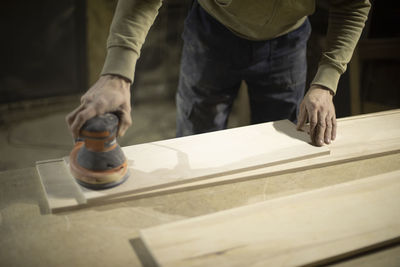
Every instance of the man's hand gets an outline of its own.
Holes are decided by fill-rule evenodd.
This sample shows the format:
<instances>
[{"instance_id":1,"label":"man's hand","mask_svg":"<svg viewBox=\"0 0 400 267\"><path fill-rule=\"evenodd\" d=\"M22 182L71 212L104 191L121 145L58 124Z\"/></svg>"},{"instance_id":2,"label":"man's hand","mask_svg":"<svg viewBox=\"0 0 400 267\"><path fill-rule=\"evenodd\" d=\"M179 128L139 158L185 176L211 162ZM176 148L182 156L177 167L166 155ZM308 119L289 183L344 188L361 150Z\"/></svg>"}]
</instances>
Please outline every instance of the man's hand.
<instances>
[{"instance_id":1,"label":"man's hand","mask_svg":"<svg viewBox=\"0 0 400 267\"><path fill-rule=\"evenodd\" d=\"M113 75L105 75L100 77L98 81L81 97L81 105L69 114L65 118L75 140L78 137L80 129L87 120L95 116L103 114L107 112L116 112L120 119L118 134L118 136L123 136L126 131L132 123L131 116L130 89L130 83L127 79Z\"/></svg>"},{"instance_id":2,"label":"man's hand","mask_svg":"<svg viewBox=\"0 0 400 267\"><path fill-rule=\"evenodd\" d=\"M301 104L298 119L297 129L302 130L307 120L310 124L310 128L309 133L313 144L319 146L326 144L330 144L336 137L336 116L333 101L333 97L330 91L317 85L313 85L306 94Z\"/></svg>"}]
</instances>

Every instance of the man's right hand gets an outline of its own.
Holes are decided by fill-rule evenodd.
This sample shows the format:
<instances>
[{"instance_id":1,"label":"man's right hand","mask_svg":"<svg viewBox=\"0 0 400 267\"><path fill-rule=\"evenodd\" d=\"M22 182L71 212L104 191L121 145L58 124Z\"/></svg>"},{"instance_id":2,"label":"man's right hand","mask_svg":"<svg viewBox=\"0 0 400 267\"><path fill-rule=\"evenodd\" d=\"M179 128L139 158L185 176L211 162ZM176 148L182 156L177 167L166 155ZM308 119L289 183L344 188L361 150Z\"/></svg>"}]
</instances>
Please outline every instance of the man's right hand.
<instances>
[{"instance_id":1,"label":"man's right hand","mask_svg":"<svg viewBox=\"0 0 400 267\"><path fill-rule=\"evenodd\" d=\"M87 120L95 116L110 112L116 112L120 119L118 134L118 136L123 136L132 123L131 114L130 91L130 82L126 79L119 76L111 75L105 75L100 77L98 81L81 97L81 105L66 116L66 121L75 140L78 137L80 129Z\"/></svg>"}]
</instances>

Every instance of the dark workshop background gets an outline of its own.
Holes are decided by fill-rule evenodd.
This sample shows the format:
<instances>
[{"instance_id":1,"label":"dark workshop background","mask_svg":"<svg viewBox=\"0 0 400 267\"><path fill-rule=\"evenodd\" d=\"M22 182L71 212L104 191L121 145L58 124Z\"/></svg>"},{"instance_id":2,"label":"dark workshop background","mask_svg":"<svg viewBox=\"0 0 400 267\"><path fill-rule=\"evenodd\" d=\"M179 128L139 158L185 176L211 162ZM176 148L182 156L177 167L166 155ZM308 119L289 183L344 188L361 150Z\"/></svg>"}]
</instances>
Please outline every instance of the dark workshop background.
<instances>
[{"instance_id":1,"label":"dark workshop background","mask_svg":"<svg viewBox=\"0 0 400 267\"><path fill-rule=\"evenodd\" d=\"M2 61L0 75L0 104L3 105L46 98L67 96L84 92L97 78L102 66L105 54L105 43L116 0L59 0L21 1L8 1L2 4L1 13L1 29L3 40L0 45L0 50ZM160 14L147 39L137 68L136 81L133 87L134 101L141 101L162 98L171 102L176 89L178 75L182 26L190 1L167 0L160 10ZM361 88L361 101L374 102L378 107L368 107L361 112L373 111L377 108L385 109L399 106L400 95L399 58L374 59L363 63L359 71ZM363 39L372 38L399 38L400 12L400 5L398 1L375 1L366 27L363 34ZM309 43L309 76L311 77L315 71L323 41L327 23L327 5L325 1L318 1L317 13L310 17L313 28L313 34ZM348 72L342 77L336 99L338 117L351 115L350 90L350 78L352 71L350 66Z\"/></svg>"},{"instance_id":2,"label":"dark workshop background","mask_svg":"<svg viewBox=\"0 0 400 267\"><path fill-rule=\"evenodd\" d=\"M59 112L63 113L61 118L79 104L79 98L98 77L103 64L106 52L106 39L117 0L40 0L36 1L18 0L2 2L0 13L2 39L0 46L1 61L0 68L0 130L5 132L5 143L17 147L29 146L33 148L50 150L59 148L64 155L70 150L70 144L57 141L52 142L48 137L57 135L55 131L41 132L38 136L44 136L45 141L32 138L28 142L21 136L16 139L15 134L20 134L17 124L46 117ZM140 134L147 137L150 132L159 134L152 139L172 138L174 129L174 97L177 86L181 48L182 44L181 35L184 20L191 1L165 0L154 25L151 29L145 43L137 66L135 82L132 88L133 96L134 132L124 139L121 146L150 140L137 138ZM348 69L341 79L335 101L338 117L396 108L400 108L400 28L400 1L379 1L375 0L357 50ZM321 50L324 45L328 14L328 1L318 1L316 13L310 17L313 30L308 47L308 81L315 73ZM243 125L248 121L248 104L244 89L236 103L230 125L231 127ZM0 158L0 169L19 165ZM157 121L156 125L144 127L142 121ZM28 136L35 131L28 127L25 131ZM129 141L129 137L136 137L135 141ZM31 125L41 125L38 120ZM152 111L158 107L158 114ZM62 118L59 123L65 124Z\"/></svg>"}]
</instances>

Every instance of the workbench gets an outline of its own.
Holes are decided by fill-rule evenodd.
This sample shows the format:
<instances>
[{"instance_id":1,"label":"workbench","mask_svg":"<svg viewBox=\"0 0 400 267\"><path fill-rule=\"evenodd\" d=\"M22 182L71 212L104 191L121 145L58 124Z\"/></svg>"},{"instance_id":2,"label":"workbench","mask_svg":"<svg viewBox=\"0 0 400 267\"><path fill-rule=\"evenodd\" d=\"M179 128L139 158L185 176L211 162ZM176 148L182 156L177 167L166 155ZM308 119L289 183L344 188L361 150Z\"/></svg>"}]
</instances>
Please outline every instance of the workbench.
<instances>
[{"instance_id":1,"label":"workbench","mask_svg":"<svg viewBox=\"0 0 400 267\"><path fill-rule=\"evenodd\" d=\"M390 154L372 158L282 174L193 189L174 193L168 193L122 202L55 214L45 214L45 197L36 168L29 168L0 172L0 266L152 266L153 262L139 239L139 230L145 228L259 202L367 177L400 169L400 153L390 153ZM332 266L400 266L400 244L393 244L378 250L337 262Z\"/></svg>"}]
</instances>

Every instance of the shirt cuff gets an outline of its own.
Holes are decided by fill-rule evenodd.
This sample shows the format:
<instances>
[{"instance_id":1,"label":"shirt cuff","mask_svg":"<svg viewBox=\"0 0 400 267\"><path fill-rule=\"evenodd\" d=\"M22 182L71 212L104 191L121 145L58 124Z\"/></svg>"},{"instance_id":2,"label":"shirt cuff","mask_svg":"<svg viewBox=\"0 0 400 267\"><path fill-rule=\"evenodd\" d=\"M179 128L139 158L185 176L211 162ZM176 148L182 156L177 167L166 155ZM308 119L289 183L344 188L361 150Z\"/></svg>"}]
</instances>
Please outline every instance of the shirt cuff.
<instances>
[{"instance_id":1,"label":"shirt cuff","mask_svg":"<svg viewBox=\"0 0 400 267\"><path fill-rule=\"evenodd\" d=\"M134 73L137 60L139 56L136 52L128 48L117 46L115 47L110 47L107 52L107 54L104 65L102 70L101 75L112 74L121 76L129 80L133 84L134 77Z\"/></svg>"},{"instance_id":2,"label":"shirt cuff","mask_svg":"<svg viewBox=\"0 0 400 267\"><path fill-rule=\"evenodd\" d=\"M319 65L318 70L311 84L312 85L320 85L325 87L331 90L335 96L340 76L340 75L339 71L335 68L329 65L323 64L324 65Z\"/></svg>"}]
</instances>

